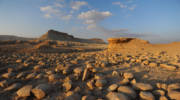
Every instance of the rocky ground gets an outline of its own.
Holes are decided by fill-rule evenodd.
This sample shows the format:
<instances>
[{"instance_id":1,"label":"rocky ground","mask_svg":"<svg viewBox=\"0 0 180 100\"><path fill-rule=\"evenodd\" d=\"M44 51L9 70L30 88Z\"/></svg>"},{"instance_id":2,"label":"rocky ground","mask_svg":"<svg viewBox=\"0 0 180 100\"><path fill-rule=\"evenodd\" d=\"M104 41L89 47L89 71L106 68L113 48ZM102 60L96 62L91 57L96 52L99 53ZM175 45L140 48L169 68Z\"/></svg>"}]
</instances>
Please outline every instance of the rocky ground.
<instances>
[{"instance_id":1,"label":"rocky ground","mask_svg":"<svg viewBox=\"0 0 180 100\"><path fill-rule=\"evenodd\" d=\"M121 49L116 52L112 52L113 43L107 48L107 44L91 44L71 43L47 41L43 42L17 42L15 43L0 43L0 100L40 100L38 99L47 100L180 100L180 54L178 51L177 46L173 46L174 52L168 48L166 49L160 46L156 46L147 49L144 47L140 49ZM67 52L59 52L59 50L69 51ZM114 47L119 47L117 42Z\"/></svg>"}]
</instances>

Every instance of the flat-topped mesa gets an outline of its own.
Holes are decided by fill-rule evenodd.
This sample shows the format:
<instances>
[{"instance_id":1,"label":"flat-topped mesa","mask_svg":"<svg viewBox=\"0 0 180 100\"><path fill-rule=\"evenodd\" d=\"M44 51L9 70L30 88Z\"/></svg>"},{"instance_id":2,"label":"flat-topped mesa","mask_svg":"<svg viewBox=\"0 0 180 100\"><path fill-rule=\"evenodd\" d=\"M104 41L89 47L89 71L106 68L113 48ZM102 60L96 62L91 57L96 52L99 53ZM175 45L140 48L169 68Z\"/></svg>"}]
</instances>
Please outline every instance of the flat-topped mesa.
<instances>
[{"instance_id":1,"label":"flat-topped mesa","mask_svg":"<svg viewBox=\"0 0 180 100\"><path fill-rule=\"evenodd\" d=\"M70 40L75 38L73 36L68 34L69 33L60 32L53 30L49 30L48 32L41 37L40 36L40 40Z\"/></svg>"},{"instance_id":2,"label":"flat-topped mesa","mask_svg":"<svg viewBox=\"0 0 180 100\"><path fill-rule=\"evenodd\" d=\"M108 46L108 50L115 51L117 51L121 49L126 49L130 50L144 48L142 47L146 46L150 44L148 41L139 39L137 38L130 38L122 37L120 38L110 38L108 39L109 45Z\"/></svg>"}]
</instances>

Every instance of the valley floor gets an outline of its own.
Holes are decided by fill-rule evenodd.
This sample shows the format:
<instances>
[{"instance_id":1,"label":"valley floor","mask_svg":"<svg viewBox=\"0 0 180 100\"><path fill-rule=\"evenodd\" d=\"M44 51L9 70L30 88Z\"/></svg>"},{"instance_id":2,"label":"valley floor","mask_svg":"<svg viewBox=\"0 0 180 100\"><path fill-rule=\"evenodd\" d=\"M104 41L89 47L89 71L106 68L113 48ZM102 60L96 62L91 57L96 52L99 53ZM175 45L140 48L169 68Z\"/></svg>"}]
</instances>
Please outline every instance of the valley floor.
<instances>
[{"instance_id":1,"label":"valley floor","mask_svg":"<svg viewBox=\"0 0 180 100\"><path fill-rule=\"evenodd\" d=\"M166 100L170 99L175 100L180 100L180 55L179 50L176 45L172 48L165 49L163 46L158 49L158 45L155 47L140 51L132 50L121 50L118 52L112 52L107 49L107 44L74 44L72 43L68 45L65 42L63 45L58 43L45 45L39 46L39 43L35 44L29 43L20 43L18 44L12 44L0 45L0 100L36 100L40 99L47 100L142 100ZM171 50L174 48L174 52Z\"/></svg>"}]
</instances>

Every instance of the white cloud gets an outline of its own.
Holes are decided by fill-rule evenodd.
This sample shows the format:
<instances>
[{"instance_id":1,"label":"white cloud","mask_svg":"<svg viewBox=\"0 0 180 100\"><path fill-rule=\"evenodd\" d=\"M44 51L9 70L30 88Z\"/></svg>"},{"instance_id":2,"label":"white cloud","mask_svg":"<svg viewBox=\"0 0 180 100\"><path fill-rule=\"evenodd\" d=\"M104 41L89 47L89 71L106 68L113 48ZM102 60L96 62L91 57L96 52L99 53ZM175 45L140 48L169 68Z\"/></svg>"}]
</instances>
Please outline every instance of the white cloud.
<instances>
[{"instance_id":1,"label":"white cloud","mask_svg":"<svg viewBox=\"0 0 180 100\"><path fill-rule=\"evenodd\" d=\"M131 5L133 6L127 8L132 11L136 8L136 5Z\"/></svg>"},{"instance_id":2,"label":"white cloud","mask_svg":"<svg viewBox=\"0 0 180 100\"><path fill-rule=\"evenodd\" d=\"M46 18L50 18L54 17L59 18L63 20L69 20L73 17L74 13L78 10L83 6L88 5L88 3L84 1L76 1L70 2L68 3L63 0L56 0L53 5L49 5L41 7L40 6L40 11L44 12L44 17Z\"/></svg>"},{"instance_id":3,"label":"white cloud","mask_svg":"<svg viewBox=\"0 0 180 100\"><path fill-rule=\"evenodd\" d=\"M62 19L65 20L69 20L73 17L72 16L71 14L63 16L62 15Z\"/></svg>"},{"instance_id":4,"label":"white cloud","mask_svg":"<svg viewBox=\"0 0 180 100\"><path fill-rule=\"evenodd\" d=\"M65 5L58 3L53 4L57 7L63 8L64 6Z\"/></svg>"},{"instance_id":5,"label":"white cloud","mask_svg":"<svg viewBox=\"0 0 180 100\"><path fill-rule=\"evenodd\" d=\"M43 12L45 12L49 14L55 14L59 12L59 10L57 9L55 9L51 6L43 6L45 7L40 7L40 10Z\"/></svg>"},{"instance_id":6,"label":"white cloud","mask_svg":"<svg viewBox=\"0 0 180 100\"><path fill-rule=\"evenodd\" d=\"M51 15L47 13L47 14L44 15L45 18L51 18L52 16Z\"/></svg>"},{"instance_id":7,"label":"white cloud","mask_svg":"<svg viewBox=\"0 0 180 100\"><path fill-rule=\"evenodd\" d=\"M120 36L127 37L139 37L142 35L134 34L129 33L129 30L127 29L109 29L104 27L99 24L99 23L112 15L112 13L108 11L101 12L94 10L89 10L91 11L83 12L82 13L78 15L78 18L83 20L85 25L86 24L87 24L87 28L88 30L96 32L101 33L106 36L109 37L122 37Z\"/></svg>"},{"instance_id":8,"label":"white cloud","mask_svg":"<svg viewBox=\"0 0 180 100\"><path fill-rule=\"evenodd\" d=\"M95 10L89 10L91 11L83 12L80 14L78 16L79 19L83 19L86 24L95 24L99 22L112 15L112 13L108 11L103 12L99 12Z\"/></svg>"},{"instance_id":9,"label":"white cloud","mask_svg":"<svg viewBox=\"0 0 180 100\"><path fill-rule=\"evenodd\" d=\"M71 8L74 10L78 10L83 6L88 5L88 3L84 1L75 1L71 3Z\"/></svg>"},{"instance_id":10,"label":"white cloud","mask_svg":"<svg viewBox=\"0 0 180 100\"><path fill-rule=\"evenodd\" d=\"M111 4L120 6L120 8L124 8L128 9L132 11L136 8L136 7L135 3L134 5L125 4L121 2L114 2ZM132 0L126 0L127 2L125 3L130 3L130 4L134 1Z\"/></svg>"},{"instance_id":11,"label":"white cloud","mask_svg":"<svg viewBox=\"0 0 180 100\"><path fill-rule=\"evenodd\" d=\"M122 8L127 8L128 6L120 2L114 2L111 4L115 5L119 5L121 9Z\"/></svg>"}]
</instances>

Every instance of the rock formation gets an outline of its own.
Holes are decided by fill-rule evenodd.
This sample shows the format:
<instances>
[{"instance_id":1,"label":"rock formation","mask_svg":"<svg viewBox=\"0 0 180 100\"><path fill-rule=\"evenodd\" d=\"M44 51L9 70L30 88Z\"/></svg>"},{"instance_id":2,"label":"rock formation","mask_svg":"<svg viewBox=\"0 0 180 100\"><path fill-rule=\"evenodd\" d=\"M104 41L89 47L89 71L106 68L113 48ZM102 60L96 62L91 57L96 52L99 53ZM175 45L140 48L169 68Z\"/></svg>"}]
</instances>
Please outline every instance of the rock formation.
<instances>
[{"instance_id":1,"label":"rock formation","mask_svg":"<svg viewBox=\"0 0 180 100\"><path fill-rule=\"evenodd\" d=\"M48 32L40 37L40 40L71 40L75 38L73 36L68 34L69 33L60 32L53 30L49 30Z\"/></svg>"},{"instance_id":2,"label":"rock formation","mask_svg":"<svg viewBox=\"0 0 180 100\"><path fill-rule=\"evenodd\" d=\"M77 38L72 35L67 34L69 33L60 32L53 30L49 30L49 31L40 37L39 40L52 40L67 41L79 42L84 43L97 43L104 44L105 42L101 39L97 38L87 39Z\"/></svg>"},{"instance_id":3,"label":"rock formation","mask_svg":"<svg viewBox=\"0 0 180 100\"><path fill-rule=\"evenodd\" d=\"M140 49L148 45L149 45L151 44L147 41L135 38L124 38L120 37L122 38L110 38L108 39L109 45L108 46L108 50L115 51L117 51L121 49L126 49L131 50L136 49Z\"/></svg>"}]
</instances>

